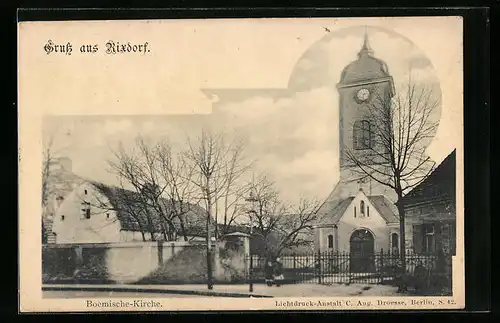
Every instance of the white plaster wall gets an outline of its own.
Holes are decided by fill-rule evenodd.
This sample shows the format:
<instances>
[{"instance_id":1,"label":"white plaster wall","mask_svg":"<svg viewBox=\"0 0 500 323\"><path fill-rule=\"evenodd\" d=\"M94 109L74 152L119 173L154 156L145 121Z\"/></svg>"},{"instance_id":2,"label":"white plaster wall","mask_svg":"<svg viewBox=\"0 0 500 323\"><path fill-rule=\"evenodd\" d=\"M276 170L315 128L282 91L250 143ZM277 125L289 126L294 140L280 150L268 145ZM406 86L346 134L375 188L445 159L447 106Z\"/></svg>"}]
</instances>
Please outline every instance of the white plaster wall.
<instances>
[{"instance_id":1,"label":"white plaster wall","mask_svg":"<svg viewBox=\"0 0 500 323\"><path fill-rule=\"evenodd\" d=\"M116 213L108 209L110 206L108 199L103 195L92 185L88 183L83 183L78 186L69 194L65 198L56 212L52 230L56 235L56 243L60 244L73 243L111 243L120 241L120 224L116 217ZM83 216L82 205L83 201L91 203L91 216L88 220ZM108 206L101 208L97 206L103 201ZM64 216L64 221L61 217Z\"/></svg>"},{"instance_id":2,"label":"white plaster wall","mask_svg":"<svg viewBox=\"0 0 500 323\"><path fill-rule=\"evenodd\" d=\"M120 243L111 245L107 251L106 256L106 265L111 279L121 283L132 283L149 274L159 267L158 246L158 242L132 242L130 243ZM190 245L188 242L165 242L162 249L163 263L167 261L182 250Z\"/></svg>"},{"instance_id":3,"label":"white plaster wall","mask_svg":"<svg viewBox=\"0 0 500 323\"><path fill-rule=\"evenodd\" d=\"M379 252L382 248L386 251L389 244L389 228L385 220L384 220L362 192L359 192L350 205L346 210L343 216L338 223L338 235L339 251L348 252L350 251L350 239L353 232L359 229L366 229L372 233L374 237L374 246L375 252ZM362 199L365 203L365 216L361 218L360 205ZM371 208L369 212L370 216L367 216L368 213L366 209L367 207ZM356 218L354 215L354 207L356 207ZM327 239L326 235L324 239Z\"/></svg>"}]
</instances>

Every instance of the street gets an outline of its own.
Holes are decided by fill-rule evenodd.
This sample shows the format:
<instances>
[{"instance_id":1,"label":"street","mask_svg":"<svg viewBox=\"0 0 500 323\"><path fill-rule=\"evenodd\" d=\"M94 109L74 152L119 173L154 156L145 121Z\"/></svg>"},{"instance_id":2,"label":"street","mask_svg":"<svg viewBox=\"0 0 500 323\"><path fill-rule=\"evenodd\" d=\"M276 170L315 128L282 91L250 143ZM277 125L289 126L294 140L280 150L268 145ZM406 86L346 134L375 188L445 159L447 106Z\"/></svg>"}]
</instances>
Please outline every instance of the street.
<instances>
[{"instance_id":1,"label":"street","mask_svg":"<svg viewBox=\"0 0 500 323\"><path fill-rule=\"evenodd\" d=\"M114 291L107 292L85 291L43 291L43 298L55 299L76 298L132 298L198 298L209 297L207 296L193 295L183 294L161 293L153 293L131 292L112 292Z\"/></svg>"}]
</instances>

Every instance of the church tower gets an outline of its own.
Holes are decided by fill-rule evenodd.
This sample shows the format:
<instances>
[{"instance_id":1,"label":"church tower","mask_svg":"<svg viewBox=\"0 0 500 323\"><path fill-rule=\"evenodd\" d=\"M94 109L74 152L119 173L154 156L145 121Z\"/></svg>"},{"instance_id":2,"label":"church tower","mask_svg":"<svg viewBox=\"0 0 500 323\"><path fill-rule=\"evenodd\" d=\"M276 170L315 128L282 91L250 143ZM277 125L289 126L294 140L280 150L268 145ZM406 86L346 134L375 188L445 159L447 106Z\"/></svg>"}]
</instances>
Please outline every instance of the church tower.
<instances>
[{"instance_id":1,"label":"church tower","mask_svg":"<svg viewBox=\"0 0 500 323\"><path fill-rule=\"evenodd\" d=\"M360 171L356 172L356 167L347 156L347 152L353 154L358 159L373 161L372 167L378 167L376 158L369 157L384 153L384 149L377 143L375 127L372 118L374 110L381 111L384 104L394 96L395 92L393 79L385 62L375 57L374 51L370 46L368 34L365 29L364 39L356 59L344 68L340 76L340 81L336 86L339 96L339 141L340 177L338 183L320 210L327 213L338 203L344 199L356 195L361 188L368 195L385 195L390 201L395 199L393 190L373 180L367 178L360 182ZM385 104L386 108L390 106Z\"/></svg>"}]
</instances>

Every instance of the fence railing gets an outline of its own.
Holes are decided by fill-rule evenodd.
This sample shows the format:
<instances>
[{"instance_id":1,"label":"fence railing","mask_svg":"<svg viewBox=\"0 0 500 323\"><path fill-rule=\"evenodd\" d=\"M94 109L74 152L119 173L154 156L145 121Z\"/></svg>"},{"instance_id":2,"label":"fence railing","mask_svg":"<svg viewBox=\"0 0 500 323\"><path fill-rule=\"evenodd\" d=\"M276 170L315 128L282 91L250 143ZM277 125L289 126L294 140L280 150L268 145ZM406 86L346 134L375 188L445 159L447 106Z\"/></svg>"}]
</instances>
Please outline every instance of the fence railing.
<instances>
[{"instance_id":1,"label":"fence railing","mask_svg":"<svg viewBox=\"0 0 500 323\"><path fill-rule=\"evenodd\" d=\"M382 251L371 254L354 254L346 252L337 252L327 251L310 254L293 254L280 256L284 277L288 283L316 283L321 284L362 282L363 283L382 283L393 280L398 272L398 265L401 259L398 253ZM413 276L417 272L428 275L438 275L445 274L451 265L451 255L419 254L408 252L405 256L406 267L404 271L407 276ZM252 266L249 270L248 279L254 282L263 281L265 277L265 265L268 258L258 255L252 255Z\"/></svg>"}]
</instances>

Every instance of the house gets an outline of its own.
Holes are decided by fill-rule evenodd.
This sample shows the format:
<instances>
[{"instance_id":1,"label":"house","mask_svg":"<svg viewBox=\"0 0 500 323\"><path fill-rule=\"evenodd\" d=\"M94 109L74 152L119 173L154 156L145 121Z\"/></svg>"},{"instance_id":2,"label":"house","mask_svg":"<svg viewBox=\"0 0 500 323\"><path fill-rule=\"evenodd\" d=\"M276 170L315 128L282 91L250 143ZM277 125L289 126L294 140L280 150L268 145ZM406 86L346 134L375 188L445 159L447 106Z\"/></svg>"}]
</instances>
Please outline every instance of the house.
<instances>
[{"instance_id":1,"label":"house","mask_svg":"<svg viewBox=\"0 0 500 323\"><path fill-rule=\"evenodd\" d=\"M84 181L83 179L72 172L72 160L66 157L62 157L58 158L53 158L50 162L49 168L45 178L46 200L42 209L42 232L43 238L42 243L50 244L55 243L55 236L52 232L53 222L56 211L66 195L70 193L80 184Z\"/></svg>"},{"instance_id":2,"label":"house","mask_svg":"<svg viewBox=\"0 0 500 323\"><path fill-rule=\"evenodd\" d=\"M334 251L354 253L361 252L364 254L372 254L381 250L391 250L398 249L399 237L399 219L396 207L385 197L381 195L366 195L362 188L357 195L345 198L325 216L322 222L315 227L316 232L315 249L321 251Z\"/></svg>"},{"instance_id":3,"label":"house","mask_svg":"<svg viewBox=\"0 0 500 323\"><path fill-rule=\"evenodd\" d=\"M411 191L403 197L403 201L406 217L406 226L410 228L412 232L412 244L413 250L417 253L432 253L442 250L455 254L456 248L456 150L453 150L429 176Z\"/></svg>"},{"instance_id":4,"label":"house","mask_svg":"<svg viewBox=\"0 0 500 323\"><path fill-rule=\"evenodd\" d=\"M182 217L183 221L182 226L178 217L174 218L171 223L167 223L157 210L151 206L145 206L144 201L139 193L89 180L83 180L75 189L64 197L60 197L60 203L57 209L53 220L52 231L55 236L55 243L59 244L82 243L112 243L136 241L169 240L181 240L185 238L181 234L184 227L187 240L199 240L204 232L206 214L205 210L196 205L186 204L186 212ZM174 205L162 198L160 203L165 215Z\"/></svg>"}]
</instances>

